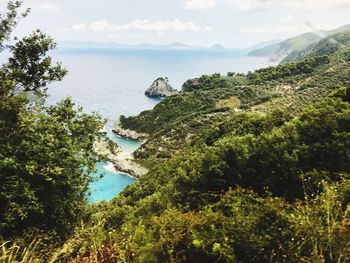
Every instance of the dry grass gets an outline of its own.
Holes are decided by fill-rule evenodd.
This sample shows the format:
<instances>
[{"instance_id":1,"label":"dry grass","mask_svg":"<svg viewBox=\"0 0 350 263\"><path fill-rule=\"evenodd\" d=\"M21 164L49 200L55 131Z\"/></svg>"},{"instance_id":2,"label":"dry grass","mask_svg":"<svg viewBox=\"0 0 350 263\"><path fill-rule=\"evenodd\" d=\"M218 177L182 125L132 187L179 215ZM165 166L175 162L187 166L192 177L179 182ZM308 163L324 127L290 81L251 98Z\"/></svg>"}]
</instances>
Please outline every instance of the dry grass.
<instances>
[{"instance_id":1,"label":"dry grass","mask_svg":"<svg viewBox=\"0 0 350 263\"><path fill-rule=\"evenodd\" d=\"M23 247L17 244L18 243L5 242L0 245L0 262L3 263L37 263L44 262L41 260L43 259L38 256L37 251L38 246L40 242L36 240L31 243L27 246Z\"/></svg>"},{"instance_id":2,"label":"dry grass","mask_svg":"<svg viewBox=\"0 0 350 263\"><path fill-rule=\"evenodd\" d=\"M241 104L241 103L240 99L236 96L233 96L227 99L220 100L217 102L216 103L216 108L228 108L235 109L240 108Z\"/></svg>"}]
</instances>

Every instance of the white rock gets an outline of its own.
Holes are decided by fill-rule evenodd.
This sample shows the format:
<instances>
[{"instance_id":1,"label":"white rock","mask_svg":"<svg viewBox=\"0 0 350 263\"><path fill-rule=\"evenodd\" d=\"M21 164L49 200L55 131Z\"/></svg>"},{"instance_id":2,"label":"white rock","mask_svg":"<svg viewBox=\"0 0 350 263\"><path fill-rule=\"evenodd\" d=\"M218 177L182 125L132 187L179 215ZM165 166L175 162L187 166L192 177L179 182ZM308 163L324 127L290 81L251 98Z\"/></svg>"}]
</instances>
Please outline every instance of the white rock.
<instances>
[{"instance_id":1,"label":"white rock","mask_svg":"<svg viewBox=\"0 0 350 263\"><path fill-rule=\"evenodd\" d=\"M157 78L152 84L145 92L145 95L149 97L164 97L176 94L178 91L173 88L169 83L169 82L168 78Z\"/></svg>"}]
</instances>

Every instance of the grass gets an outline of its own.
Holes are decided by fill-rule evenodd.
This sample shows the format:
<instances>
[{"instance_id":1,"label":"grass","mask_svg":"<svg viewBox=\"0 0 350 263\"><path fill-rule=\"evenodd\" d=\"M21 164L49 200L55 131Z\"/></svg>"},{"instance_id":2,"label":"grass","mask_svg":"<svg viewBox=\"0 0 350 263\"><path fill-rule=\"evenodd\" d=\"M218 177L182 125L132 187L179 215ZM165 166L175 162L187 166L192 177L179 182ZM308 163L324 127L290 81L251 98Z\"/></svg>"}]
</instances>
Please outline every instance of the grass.
<instances>
[{"instance_id":1,"label":"grass","mask_svg":"<svg viewBox=\"0 0 350 263\"><path fill-rule=\"evenodd\" d=\"M216 102L216 108L220 109L221 108L225 108L236 109L240 108L241 104L241 103L240 99L236 96L233 96L227 99L220 100Z\"/></svg>"},{"instance_id":2,"label":"grass","mask_svg":"<svg viewBox=\"0 0 350 263\"><path fill-rule=\"evenodd\" d=\"M28 245L24 247L16 243L12 243L8 241L7 242L3 242L0 246L0 262L3 263L38 263L43 262L42 257L38 256L39 254L37 250L40 243L40 240L34 240Z\"/></svg>"}]
</instances>

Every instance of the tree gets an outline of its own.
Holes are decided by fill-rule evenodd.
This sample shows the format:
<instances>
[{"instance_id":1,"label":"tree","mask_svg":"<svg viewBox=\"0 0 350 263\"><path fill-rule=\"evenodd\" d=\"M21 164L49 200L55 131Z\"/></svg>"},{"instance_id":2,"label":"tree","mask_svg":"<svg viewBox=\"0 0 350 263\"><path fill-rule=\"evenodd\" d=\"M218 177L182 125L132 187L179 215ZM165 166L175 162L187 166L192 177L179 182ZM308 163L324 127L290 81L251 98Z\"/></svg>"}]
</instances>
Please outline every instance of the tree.
<instances>
[{"instance_id":1,"label":"tree","mask_svg":"<svg viewBox=\"0 0 350 263\"><path fill-rule=\"evenodd\" d=\"M0 51L8 50L10 54L7 62L0 67L0 235L6 238L21 233L29 228L34 228L49 231L60 236L68 235L77 221L86 201L86 190L91 179L90 174L95 168L96 157L92 147L94 141L98 139L97 131L102 127L103 123L99 114L85 114L81 108L76 108L70 98L66 99L54 106L45 106L48 83L61 80L67 72L60 63L53 64L51 57L47 55L48 51L56 47L52 39L38 30L34 31L31 35L20 40L15 37L14 44L9 44L11 34L19 19L27 15L28 11L19 14L22 1L9 1L7 8L7 13L0 15Z\"/></svg>"}]
</instances>

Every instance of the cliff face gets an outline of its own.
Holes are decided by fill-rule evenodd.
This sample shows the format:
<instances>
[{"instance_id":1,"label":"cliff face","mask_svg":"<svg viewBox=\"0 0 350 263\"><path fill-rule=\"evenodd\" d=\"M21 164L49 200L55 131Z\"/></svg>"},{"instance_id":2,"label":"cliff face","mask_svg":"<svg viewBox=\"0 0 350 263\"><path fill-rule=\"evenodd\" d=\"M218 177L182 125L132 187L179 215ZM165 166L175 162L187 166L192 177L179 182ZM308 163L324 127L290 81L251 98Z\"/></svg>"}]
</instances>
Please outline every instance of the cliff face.
<instances>
[{"instance_id":1,"label":"cliff face","mask_svg":"<svg viewBox=\"0 0 350 263\"><path fill-rule=\"evenodd\" d=\"M173 88L169 83L169 82L168 78L157 78L152 84L145 92L145 95L149 97L164 97L176 94L178 91Z\"/></svg>"}]
</instances>

